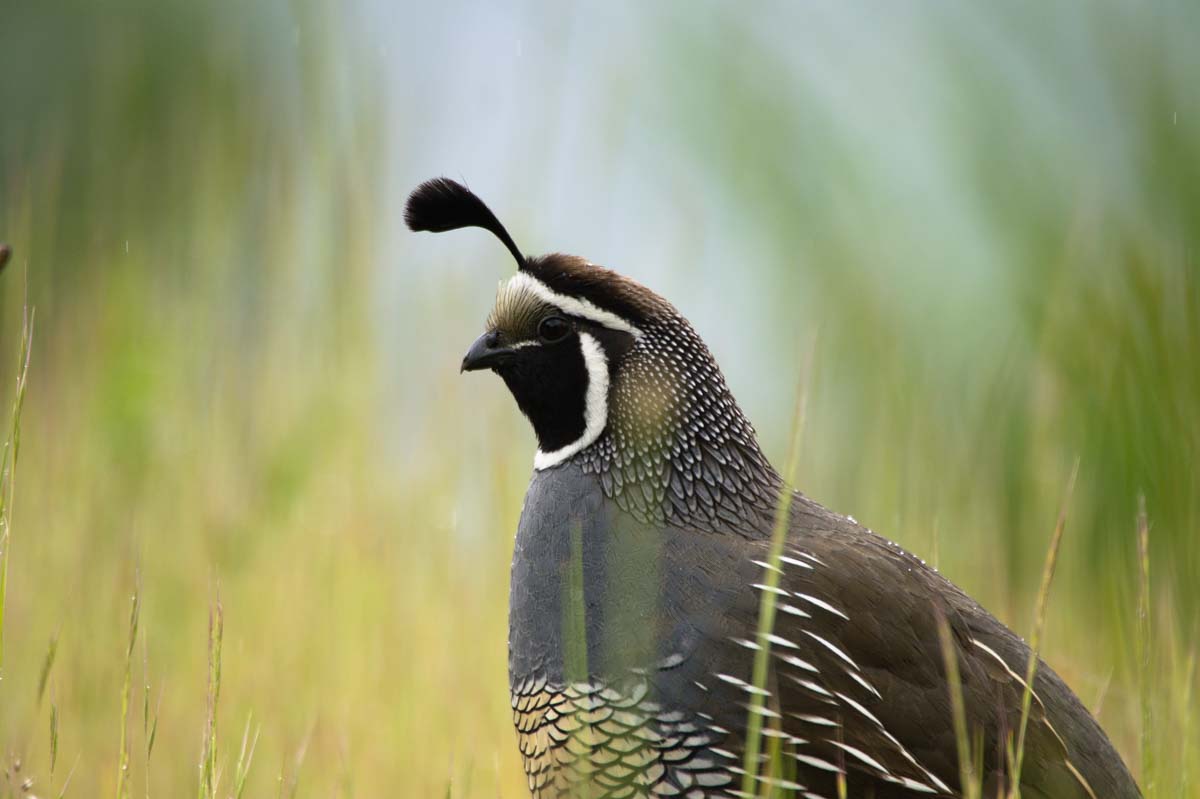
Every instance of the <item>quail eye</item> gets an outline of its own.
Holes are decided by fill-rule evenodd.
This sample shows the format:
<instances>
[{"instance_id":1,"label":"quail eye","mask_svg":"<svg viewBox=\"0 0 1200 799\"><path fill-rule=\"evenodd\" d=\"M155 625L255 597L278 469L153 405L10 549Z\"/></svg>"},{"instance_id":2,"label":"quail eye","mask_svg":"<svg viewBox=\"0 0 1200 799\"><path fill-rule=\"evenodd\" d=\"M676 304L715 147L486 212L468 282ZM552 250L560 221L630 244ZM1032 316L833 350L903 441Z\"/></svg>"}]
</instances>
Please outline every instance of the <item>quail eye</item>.
<instances>
[{"instance_id":1,"label":"quail eye","mask_svg":"<svg viewBox=\"0 0 1200 799\"><path fill-rule=\"evenodd\" d=\"M539 323L538 330L538 334L541 340L546 343L553 343L561 340L566 337L570 330L570 324L563 317L551 316L544 319Z\"/></svg>"}]
</instances>

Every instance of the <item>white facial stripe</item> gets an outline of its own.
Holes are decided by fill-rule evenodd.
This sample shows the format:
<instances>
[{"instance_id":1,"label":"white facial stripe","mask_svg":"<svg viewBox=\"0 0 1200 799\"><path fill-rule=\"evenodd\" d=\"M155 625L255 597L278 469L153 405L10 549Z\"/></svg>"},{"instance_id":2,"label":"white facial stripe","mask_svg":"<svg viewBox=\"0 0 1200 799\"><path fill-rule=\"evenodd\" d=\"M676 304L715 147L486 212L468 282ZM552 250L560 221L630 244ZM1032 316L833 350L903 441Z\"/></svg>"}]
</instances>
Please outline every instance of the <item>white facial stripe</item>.
<instances>
[{"instance_id":1,"label":"white facial stripe","mask_svg":"<svg viewBox=\"0 0 1200 799\"><path fill-rule=\"evenodd\" d=\"M538 450L534 460L534 470L543 470L557 465L581 451L595 441L603 431L607 422L607 403L609 384L609 374L608 363L603 348L593 336L585 332L579 332L579 338L581 351L588 377L584 411L585 431L578 440L549 453Z\"/></svg>"},{"instance_id":2,"label":"white facial stripe","mask_svg":"<svg viewBox=\"0 0 1200 799\"><path fill-rule=\"evenodd\" d=\"M519 272L510 279L513 288L520 287L532 293L543 301L558 308L567 314L587 319L609 328L626 332L637 337L642 336L642 331L623 318L611 312L602 309L587 300L572 297L555 292L543 283L526 272Z\"/></svg>"}]
</instances>

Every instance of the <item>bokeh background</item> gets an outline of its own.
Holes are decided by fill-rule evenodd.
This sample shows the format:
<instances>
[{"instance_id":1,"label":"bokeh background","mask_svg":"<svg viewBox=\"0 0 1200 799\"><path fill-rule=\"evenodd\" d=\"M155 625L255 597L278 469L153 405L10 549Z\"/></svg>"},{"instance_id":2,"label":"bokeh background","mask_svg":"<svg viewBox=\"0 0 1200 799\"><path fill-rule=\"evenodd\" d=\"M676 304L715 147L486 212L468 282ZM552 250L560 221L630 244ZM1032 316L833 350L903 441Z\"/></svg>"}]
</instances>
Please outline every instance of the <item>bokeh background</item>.
<instances>
[{"instance_id":1,"label":"bokeh background","mask_svg":"<svg viewBox=\"0 0 1200 799\"><path fill-rule=\"evenodd\" d=\"M1029 634L1041 566L1073 461L1081 463L1047 621L1044 654L1096 712L1152 796L1200 796L1200 717L1195 692L1200 587L1200 5L1186 0L980 3L427 3L192 0L0 0L0 237L16 250L0 281L0 400L11 401L24 301L36 307L36 329L12 517L0 692L1 796L117 796L124 725L129 758L121 791L154 797L196 794L209 729L209 617L219 598L224 620L216 727L217 796L236 794L243 734L258 735L244 796L522 797L506 689L506 568L534 442L499 380L456 370L512 263L485 232L415 237L401 226L402 199L418 181L441 174L465 180L495 208L526 251L571 251L634 276L672 299L707 340L775 460L782 459L805 352L815 352L800 475L806 493L869 524L933 562L1020 633ZM1136 509L1143 494L1150 522L1151 652L1139 661ZM141 619L130 657L128 616L136 591ZM120 706L128 666L131 707Z\"/></svg>"}]
</instances>

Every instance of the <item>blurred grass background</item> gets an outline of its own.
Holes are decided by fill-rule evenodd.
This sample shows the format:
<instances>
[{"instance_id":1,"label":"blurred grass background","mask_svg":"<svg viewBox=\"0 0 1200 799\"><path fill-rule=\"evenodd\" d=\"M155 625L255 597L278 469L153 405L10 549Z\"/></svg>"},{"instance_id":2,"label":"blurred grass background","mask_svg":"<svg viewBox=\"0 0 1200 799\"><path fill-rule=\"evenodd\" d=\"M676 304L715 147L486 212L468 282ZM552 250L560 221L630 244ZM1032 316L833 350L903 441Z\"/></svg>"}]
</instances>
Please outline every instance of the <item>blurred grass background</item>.
<instances>
[{"instance_id":1,"label":"blurred grass background","mask_svg":"<svg viewBox=\"0 0 1200 799\"><path fill-rule=\"evenodd\" d=\"M13 517L0 696L1 795L57 796L73 770L67 796L116 796L129 602L140 584L141 622L133 656L130 793L181 796L197 786L205 731L208 611L219 594L225 617L217 753L221 796L230 794L246 719L260 732L246 796L523 796L505 685L507 562L534 444L499 381L456 374L461 351L478 331L508 259L485 234L415 238L401 230L400 203L416 182L439 173L469 180L529 251L574 251L635 276L672 299L707 339L776 461L781 457L804 343L816 335L816 369L800 483L808 494L864 521L937 565L1018 631L1027 634L1040 567L1072 460L1082 461L1046 630L1045 655L1098 715L1136 772L1144 731L1153 765L1142 781L1151 796L1200 796L1195 661L1200 606L1200 89L1200 7L1185 0L1084 5L903 3L884 6L822 3L602 5L265 2L1 2L0 17L0 235L16 252L0 281L0 374L9 404L25 295L38 314ZM1143 493L1150 517L1153 650L1149 671L1136 664L1136 505ZM148 763L142 705L159 721ZM56 640L44 698L37 685ZM51 767L50 714L59 728Z\"/></svg>"}]
</instances>

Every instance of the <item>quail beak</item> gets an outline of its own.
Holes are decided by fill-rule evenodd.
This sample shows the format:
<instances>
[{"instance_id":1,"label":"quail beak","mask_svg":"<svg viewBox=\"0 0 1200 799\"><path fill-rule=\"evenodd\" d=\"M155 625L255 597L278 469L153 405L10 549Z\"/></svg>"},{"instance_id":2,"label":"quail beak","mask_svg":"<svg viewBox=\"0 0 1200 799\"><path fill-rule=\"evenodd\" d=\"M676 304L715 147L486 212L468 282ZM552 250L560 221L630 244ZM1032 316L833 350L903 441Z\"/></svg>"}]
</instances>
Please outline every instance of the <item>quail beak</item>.
<instances>
[{"instance_id":1,"label":"quail beak","mask_svg":"<svg viewBox=\"0 0 1200 799\"><path fill-rule=\"evenodd\" d=\"M494 331L485 333L475 340L468 350L461 364L460 372L472 371L486 369L493 369L511 362L515 354L513 350L499 345L499 338Z\"/></svg>"}]
</instances>

